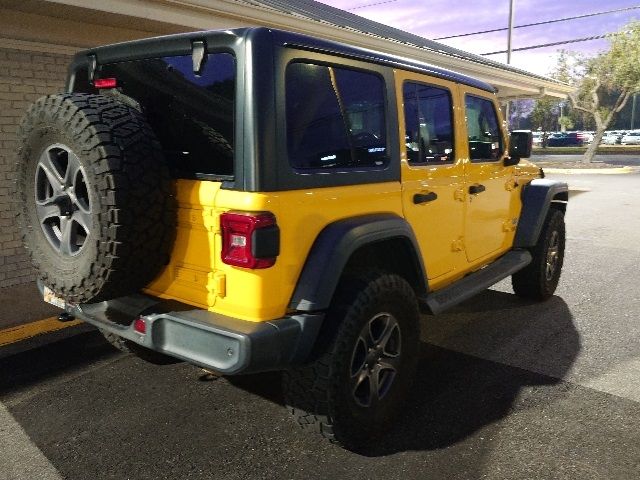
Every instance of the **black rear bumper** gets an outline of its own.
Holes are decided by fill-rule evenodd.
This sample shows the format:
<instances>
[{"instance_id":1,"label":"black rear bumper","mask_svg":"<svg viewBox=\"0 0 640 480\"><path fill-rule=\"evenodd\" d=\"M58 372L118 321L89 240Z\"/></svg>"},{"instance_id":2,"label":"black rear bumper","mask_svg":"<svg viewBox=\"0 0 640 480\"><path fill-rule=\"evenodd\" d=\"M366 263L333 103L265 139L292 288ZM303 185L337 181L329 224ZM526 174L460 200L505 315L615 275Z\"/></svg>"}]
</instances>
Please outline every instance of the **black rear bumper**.
<instances>
[{"instance_id":1,"label":"black rear bumper","mask_svg":"<svg viewBox=\"0 0 640 480\"><path fill-rule=\"evenodd\" d=\"M79 319L145 347L224 374L250 373L283 369L306 360L313 346L324 317L323 313L312 313L287 316L276 320L257 322L246 321L214 313L174 301L169 301L146 295L138 294L95 304L68 305L65 310ZM145 333L140 333L134 329L134 321L139 318L145 322Z\"/></svg>"}]
</instances>

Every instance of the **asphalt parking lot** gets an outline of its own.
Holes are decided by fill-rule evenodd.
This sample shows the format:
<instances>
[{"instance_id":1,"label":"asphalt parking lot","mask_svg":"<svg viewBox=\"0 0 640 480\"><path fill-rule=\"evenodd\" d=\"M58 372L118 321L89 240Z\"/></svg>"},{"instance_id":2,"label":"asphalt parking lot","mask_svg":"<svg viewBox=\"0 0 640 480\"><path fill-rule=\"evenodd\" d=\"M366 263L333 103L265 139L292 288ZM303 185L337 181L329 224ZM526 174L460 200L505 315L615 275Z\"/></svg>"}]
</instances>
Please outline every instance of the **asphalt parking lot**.
<instances>
[{"instance_id":1,"label":"asphalt parking lot","mask_svg":"<svg viewBox=\"0 0 640 480\"><path fill-rule=\"evenodd\" d=\"M569 182L573 191L567 218L567 250L564 273L556 296L539 305L516 299L506 281L445 314L423 318L421 359L413 393L397 425L389 434L356 452L346 451L298 430L283 407L278 373L216 380L187 365L154 366L114 351L90 328L50 343L39 343L0 360L0 479L110 479L207 478L492 479L640 479L640 271L640 173L619 175L551 175Z\"/></svg>"}]
</instances>

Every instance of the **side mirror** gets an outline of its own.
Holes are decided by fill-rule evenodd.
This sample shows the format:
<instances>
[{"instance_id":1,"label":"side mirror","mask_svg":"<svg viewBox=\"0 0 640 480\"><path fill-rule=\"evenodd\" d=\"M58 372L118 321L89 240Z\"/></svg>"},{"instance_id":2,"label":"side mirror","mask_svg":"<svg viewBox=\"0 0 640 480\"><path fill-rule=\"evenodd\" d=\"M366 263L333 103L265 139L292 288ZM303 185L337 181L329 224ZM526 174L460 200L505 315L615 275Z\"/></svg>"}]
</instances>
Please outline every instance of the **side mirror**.
<instances>
[{"instance_id":1,"label":"side mirror","mask_svg":"<svg viewBox=\"0 0 640 480\"><path fill-rule=\"evenodd\" d=\"M512 131L510 135L509 148L509 158L505 160L505 166L515 165L523 158L527 158L531 157L533 137L532 132L527 130L520 130L516 131Z\"/></svg>"}]
</instances>

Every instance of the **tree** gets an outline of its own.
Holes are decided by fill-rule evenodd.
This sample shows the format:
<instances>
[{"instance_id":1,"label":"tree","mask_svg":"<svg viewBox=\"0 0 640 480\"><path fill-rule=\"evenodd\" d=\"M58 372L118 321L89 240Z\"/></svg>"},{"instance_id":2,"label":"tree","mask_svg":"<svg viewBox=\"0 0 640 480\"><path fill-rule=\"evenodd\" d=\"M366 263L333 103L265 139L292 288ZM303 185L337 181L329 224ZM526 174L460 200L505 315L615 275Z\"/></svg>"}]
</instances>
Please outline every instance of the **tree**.
<instances>
[{"instance_id":1,"label":"tree","mask_svg":"<svg viewBox=\"0 0 640 480\"><path fill-rule=\"evenodd\" d=\"M590 115L595 122L596 133L583 158L583 163L590 163L594 157L604 133L616 116L625 106L632 95L640 91L640 22L632 22L611 38L611 47L608 52L604 52L592 58L578 60L575 65L575 69L567 68L569 82L577 88L568 95L574 109Z\"/></svg>"},{"instance_id":2,"label":"tree","mask_svg":"<svg viewBox=\"0 0 640 480\"><path fill-rule=\"evenodd\" d=\"M533 129L542 130L543 134L542 145L546 149L547 132L555 130L555 127L559 113L559 104L558 99L551 97L544 97L537 100L531 112L531 116L530 116Z\"/></svg>"},{"instance_id":3,"label":"tree","mask_svg":"<svg viewBox=\"0 0 640 480\"><path fill-rule=\"evenodd\" d=\"M574 123L573 119L569 116L564 115L566 116L563 116L559 117L558 122L561 126L563 130L569 130L573 128L574 128Z\"/></svg>"}]
</instances>

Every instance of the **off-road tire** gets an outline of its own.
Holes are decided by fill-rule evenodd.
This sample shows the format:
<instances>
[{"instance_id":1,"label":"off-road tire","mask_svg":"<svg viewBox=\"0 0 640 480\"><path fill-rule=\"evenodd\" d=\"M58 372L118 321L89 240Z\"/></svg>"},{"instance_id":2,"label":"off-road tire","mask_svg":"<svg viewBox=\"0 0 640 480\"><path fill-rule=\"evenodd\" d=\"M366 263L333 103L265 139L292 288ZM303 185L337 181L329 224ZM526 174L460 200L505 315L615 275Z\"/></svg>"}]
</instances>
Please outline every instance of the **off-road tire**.
<instances>
[{"instance_id":1,"label":"off-road tire","mask_svg":"<svg viewBox=\"0 0 640 480\"><path fill-rule=\"evenodd\" d=\"M132 354L145 361L157 365L168 365L182 362L181 360L141 346L133 342L105 330L100 329L101 334L104 336L105 340L115 348L121 352L129 354Z\"/></svg>"},{"instance_id":2,"label":"off-road tire","mask_svg":"<svg viewBox=\"0 0 640 480\"><path fill-rule=\"evenodd\" d=\"M16 183L18 222L24 243L43 284L71 303L96 302L134 293L150 282L167 263L175 232L175 200L172 182L159 143L144 117L139 111L111 97L85 94L61 94L42 97L31 106L19 129L19 146ZM57 250L45 234L36 210L37 174L42 168L42 154L59 144L77 157L85 181L90 213L90 231L79 251L73 255Z\"/></svg>"},{"instance_id":3,"label":"off-road tire","mask_svg":"<svg viewBox=\"0 0 640 480\"><path fill-rule=\"evenodd\" d=\"M544 300L550 298L554 293L558 284L563 264L565 245L565 230L564 215L562 211L552 207L548 213L537 243L531 250L533 259L528 266L512 275L512 286L515 294L521 297L534 300ZM549 272L549 262L553 263L553 272ZM555 259L551 259L554 255L552 250L556 250Z\"/></svg>"},{"instance_id":4,"label":"off-road tire","mask_svg":"<svg viewBox=\"0 0 640 480\"><path fill-rule=\"evenodd\" d=\"M305 429L319 433L330 441L348 448L357 448L388 429L401 410L412 380L418 358L419 344L419 312L415 293L406 281L398 275L371 272L345 278L341 281L333 303L327 314L315 356L311 363L291 369L283 373L283 387L286 405L299 425ZM364 325L377 315L384 312L391 314L397 321L401 335L401 354L399 368L388 392L375 406L364 407L358 404L350 387L351 375L350 366L353 362L354 348Z\"/></svg>"}]
</instances>

